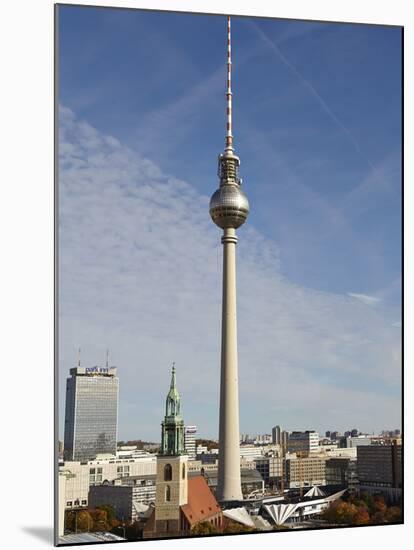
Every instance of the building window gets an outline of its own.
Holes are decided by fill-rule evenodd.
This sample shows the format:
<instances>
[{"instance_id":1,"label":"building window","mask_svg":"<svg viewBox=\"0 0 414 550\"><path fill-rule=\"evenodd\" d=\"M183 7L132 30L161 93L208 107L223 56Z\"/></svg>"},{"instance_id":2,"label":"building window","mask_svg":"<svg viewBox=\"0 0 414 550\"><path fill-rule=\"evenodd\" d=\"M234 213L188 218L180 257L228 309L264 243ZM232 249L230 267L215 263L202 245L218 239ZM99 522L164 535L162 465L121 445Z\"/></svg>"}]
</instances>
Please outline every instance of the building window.
<instances>
[{"instance_id":1,"label":"building window","mask_svg":"<svg viewBox=\"0 0 414 550\"><path fill-rule=\"evenodd\" d=\"M87 504L87 500L82 500L82 505L86 505Z\"/></svg>"},{"instance_id":2,"label":"building window","mask_svg":"<svg viewBox=\"0 0 414 550\"><path fill-rule=\"evenodd\" d=\"M165 500L166 502L170 502L171 500L171 489L169 485L167 485L165 489Z\"/></svg>"},{"instance_id":3,"label":"building window","mask_svg":"<svg viewBox=\"0 0 414 550\"><path fill-rule=\"evenodd\" d=\"M166 464L164 468L164 480L167 481L171 481L172 479L172 468L170 464Z\"/></svg>"},{"instance_id":4,"label":"building window","mask_svg":"<svg viewBox=\"0 0 414 550\"><path fill-rule=\"evenodd\" d=\"M185 464L183 464L182 467L182 479L185 479L186 470L185 468Z\"/></svg>"},{"instance_id":5,"label":"building window","mask_svg":"<svg viewBox=\"0 0 414 550\"><path fill-rule=\"evenodd\" d=\"M72 505L72 501L67 501L66 506L71 507Z\"/></svg>"}]
</instances>

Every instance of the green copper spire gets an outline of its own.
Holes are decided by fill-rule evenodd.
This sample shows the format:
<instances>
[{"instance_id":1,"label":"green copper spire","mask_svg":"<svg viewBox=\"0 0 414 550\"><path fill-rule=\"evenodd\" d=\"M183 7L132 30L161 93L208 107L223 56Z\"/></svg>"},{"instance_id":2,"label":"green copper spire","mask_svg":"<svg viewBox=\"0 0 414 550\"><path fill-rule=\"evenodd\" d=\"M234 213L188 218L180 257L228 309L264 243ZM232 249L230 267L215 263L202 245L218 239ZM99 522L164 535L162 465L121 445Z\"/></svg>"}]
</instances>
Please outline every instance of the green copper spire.
<instances>
[{"instance_id":1,"label":"green copper spire","mask_svg":"<svg viewBox=\"0 0 414 550\"><path fill-rule=\"evenodd\" d=\"M170 388L166 401L166 416L171 417L180 417L180 396L176 387L175 363L173 363L172 370Z\"/></svg>"},{"instance_id":2,"label":"green copper spire","mask_svg":"<svg viewBox=\"0 0 414 550\"><path fill-rule=\"evenodd\" d=\"M180 414L181 400L176 385L175 363L173 363L172 370L170 388L166 400L166 404L165 417L162 423L162 437L160 454L173 456L176 455L185 454L184 445L184 422Z\"/></svg>"}]
</instances>

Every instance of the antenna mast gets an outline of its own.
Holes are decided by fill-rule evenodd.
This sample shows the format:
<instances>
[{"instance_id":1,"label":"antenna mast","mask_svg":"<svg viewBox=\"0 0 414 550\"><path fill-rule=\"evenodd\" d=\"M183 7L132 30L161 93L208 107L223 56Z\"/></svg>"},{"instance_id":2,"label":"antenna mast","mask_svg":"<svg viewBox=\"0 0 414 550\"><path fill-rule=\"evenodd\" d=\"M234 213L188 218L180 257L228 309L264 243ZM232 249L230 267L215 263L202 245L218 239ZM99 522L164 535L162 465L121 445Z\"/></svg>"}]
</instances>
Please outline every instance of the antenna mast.
<instances>
[{"instance_id":1,"label":"antenna mast","mask_svg":"<svg viewBox=\"0 0 414 550\"><path fill-rule=\"evenodd\" d=\"M225 151L228 153L233 153L233 145L232 122L232 100L231 77L232 62L231 57L231 20L229 15L227 21L227 90L226 94L227 98L227 117L226 140L226 144Z\"/></svg>"}]
</instances>

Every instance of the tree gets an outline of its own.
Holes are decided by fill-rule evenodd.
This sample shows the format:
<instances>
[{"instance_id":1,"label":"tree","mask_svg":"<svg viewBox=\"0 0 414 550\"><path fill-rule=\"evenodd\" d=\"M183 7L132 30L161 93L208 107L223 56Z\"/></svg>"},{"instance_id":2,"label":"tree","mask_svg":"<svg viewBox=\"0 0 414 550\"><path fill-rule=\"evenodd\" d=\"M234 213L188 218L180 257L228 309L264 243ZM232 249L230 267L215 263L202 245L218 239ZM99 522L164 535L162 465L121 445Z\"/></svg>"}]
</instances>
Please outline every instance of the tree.
<instances>
[{"instance_id":1,"label":"tree","mask_svg":"<svg viewBox=\"0 0 414 550\"><path fill-rule=\"evenodd\" d=\"M358 512L358 508L352 503L339 500L332 503L325 511L322 515L323 519L331 523L340 524L353 524L354 519Z\"/></svg>"},{"instance_id":2,"label":"tree","mask_svg":"<svg viewBox=\"0 0 414 550\"><path fill-rule=\"evenodd\" d=\"M375 512L380 512L385 513L387 509L387 505L386 504L383 496L377 495L373 497L373 505Z\"/></svg>"},{"instance_id":3,"label":"tree","mask_svg":"<svg viewBox=\"0 0 414 550\"><path fill-rule=\"evenodd\" d=\"M224 528L223 533L230 534L234 534L254 531L255 530L251 527L246 526L235 522L231 522Z\"/></svg>"},{"instance_id":4,"label":"tree","mask_svg":"<svg viewBox=\"0 0 414 550\"><path fill-rule=\"evenodd\" d=\"M361 494L361 498L367 507L370 514L374 514L376 510L375 508L375 504L374 499L372 495L365 492Z\"/></svg>"},{"instance_id":5,"label":"tree","mask_svg":"<svg viewBox=\"0 0 414 550\"><path fill-rule=\"evenodd\" d=\"M72 532L87 532L91 530L93 525L93 520L88 510L67 510L65 513L65 530Z\"/></svg>"},{"instance_id":6,"label":"tree","mask_svg":"<svg viewBox=\"0 0 414 550\"><path fill-rule=\"evenodd\" d=\"M87 532L91 530L93 523L90 513L86 510L83 510L77 513L77 528L78 532Z\"/></svg>"},{"instance_id":7,"label":"tree","mask_svg":"<svg viewBox=\"0 0 414 550\"><path fill-rule=\"evenodd\" d=\"M93 520L93 529L96 531L108 531L110 526L109 525L106 510L101 509L97 509L90 512Z\"/></svg>"},{"instance_id":8,"label":"tree","mask_svg":"<svg viewBox=\"0 0 414 550\"><path fill-rule=\"evenodd\" d=\"M104 504L106 505L101 505L96 508L98 510L102 510L106 512L107 516L107 520L111 525L116 518L116 517L114 508L110 505Z\"/></svg>"},{"instance_id":9,"label":"tree","mask_svg":"<svg viewBox=\"0 0 414 550\"><path fill-rule=\"evenodd\" d=\"M194 535L205 535L218 533L217 529L214 525L209 522L205 521L204 521L196 524L195 524L191 530L191 534Z\"/></svg>"},{"instance_id":10,"label":"tree","mask_svg":"<svg viewBox=\"0 0 414 550\"><path fill-rule=\"evenodd\" d=\"M402 521L402 517L401 510L398 506L394 506L387 508L387 509L385 513L385 519L387 523L398 523Z\"/></svg>"},{"instance_id":11,"label":"tree","mask_svg":"<svg viewBox=\"0 0 414 550\"><path fill-rule=\"evenodd\" d=\"M366 525L370 523L370 515L367 508L363 506L362 506L357 509L357 513L355 515L353 519L353 524L358 525Z\"/></svg>"}]
</instances>

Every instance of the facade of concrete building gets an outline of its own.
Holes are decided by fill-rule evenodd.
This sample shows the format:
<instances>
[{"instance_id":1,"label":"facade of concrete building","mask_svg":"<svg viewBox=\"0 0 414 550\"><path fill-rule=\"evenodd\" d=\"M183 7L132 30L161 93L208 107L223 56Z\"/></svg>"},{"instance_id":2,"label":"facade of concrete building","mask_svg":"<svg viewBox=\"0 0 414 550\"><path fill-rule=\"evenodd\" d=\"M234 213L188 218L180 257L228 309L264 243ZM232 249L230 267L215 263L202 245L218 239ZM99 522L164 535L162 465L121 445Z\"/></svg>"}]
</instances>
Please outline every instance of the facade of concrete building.
<instances>
[{"instance_id":1,"label":"facade of concrete building","mask_svg":"<svg viewBox=\"0 0 414 550\"><path fill-rule=\"evenodd\" d=\"M265 447L257 445L240 445L240 458L244 458L249 460L253 460L258 457L263 456L267 449Z\"/></svg>"},{"instance_id":2,"label":"facade of concrete building","mask_svg":"<svg viewBox=\"0 0 414 550\"><path fill-rule=\"evenodd\" d=\"M345 457L338 457L336 458L329 458L326 462L326 485L331 486L335 486L348 488L351 493L355 493L358 486L357 463L356 459Z\"/></svg>"},{"instance_id":3,"label":"facade of concrete building","mask_svg":"<svg viewBox=\"0 0 414 550\"><path fill-rule=\"evenodd\" d=\"M281 438L282 430L280 426L276 426L272 428L272 443L277 445L281 445Z\"/></svg>"},{"instance_id":4,"label":"facade of concrete building","mask_svg":"<svg viewBox=\"0 0 414 550\"><path fill-rule=\"evenodd\" d=\"M196 444L197 426L186 426L184 433L184 442L185 450L190 460L194 460L196 457Z\"/></svg>"},{"instance_id":5,"label":"facade of concrete building","mask_svg":"<svg viewBox=\"0 0 414 550\"><path fill-rule=\"evenodd\" d=\"M272 443L272 436L269 434L259 434L255 436L253 440L254 444L259 445L267 445Z\"/></svg>"},{"instance_id":6,"label":"facade of concrete building","mask_svg":"<svg viewBox=\"0 0 414 550\"><path fill-rule=\"evenodd\" d=\"M283 469L283 458L279 457L271 456L267 456L255 459L254 461L256 469L261 475L263 479L266 486L270 486L279 485L282 477Z\"/></svg>"},{"instance_id":7,"label":"facade of concrete building","mask_svg":"<svg viewBox=\"0 0 414 550\"><path fill-rule=\"evenodd\" d=\"M67 379L66 388L64 443L64 460L69 461L80 461L93 460L100 454L107 454L116 455L119 383L115 367L98 367L84 368L79 366L70 370L71 376Z\"/></svg>"},{"instance_id":8,"label":"facade of concrete building","mask_svg":"<svg viewBox=\"0 0 414 550\"><path fill-rule=\"evenodd\" d=\"M281 449L283 456L287 453L288 449L289 433L288 431L283 430L281 434Z\"/></svg>"},{"instance_id":9,"label":"facade of concrete building","mask_svg":"<svg viewBox=\"0 0 414 550\"><path fill-rule=\"evenodd\" d=\"M217 456L214 461L207 460L209 461L200 460L188 461L188 472L192 474L200 474L202 475L207 472L217 472L218 468L218 461ZM255 461L251 460L241 457L240 462L240 468L244 470L255 470Z\"/></svg>"},{"instance_id":10,"label":"facade of concrete building","mask_svg":"<svg viewBox=\"0 0 414 550\"><path fill-rule=\"evenodd\" d=\"M117 458L88 461L83 463L79 462L64 462L59 467L59 472L66 474L65 493L65 508L70 509L84 507L88 506L88 496L90 486L99 485L106 481L111 482L120 477L151 475L155 475L156 471L156 463L157 459L155 455L148 454L143 456L135 458Z\"/></svg>"},{"instance_id":11,"label":"facade of concrete building","mask_svg":"<svg viewBox=\"0 0 414 550\"><path fill-rule=\"evenodd\" d=\"M240 472L241 482L241 486L243 498L245 498L254 491L263 492L265 487L264 481L260 473L254 468L246 468L248 469L241 468ZM203 476L212 492L215 494L217 489L218 481L218 469L208 470L203 471ZM198 474L189 474L191 478Z\"/></svg>"},{"instance_id":12,"label":"facade of concrete building","mask_svg":"<svg viewBox=\"0 0 414 550\"><path fill-rule=\"evenodd\" d=\"M359 483L359 489L363 491L377 492L385 494L392 498L400 498L402 491L402 445L371 445L357 447L357 468Z\"/></svg>"},{"instance_id":13,"label":"facade of concrete building","mask_svg":"<svg viewBox=\"0 0 414 550\"><path fill-rule=\"evenodd\" d=\"M326 485L326 459L321 457L287 457L285 461L285 468L286 488L294 489L304 487L308 487L316 485Z\"/></svg>"},{"instance_id":14,"label":"facade of concrete building","mask_svg":"<svg viewBox=\"0 0 414 550\"><path fill-rule=\"evenodd\" d=\"M301 452L306 453L314 453L318 452L319 444L319 435L316 431L310 430L302 432L296 431L290 432L288 439L288 452L293 453Z\"/></svg>"},{"instance_id":15,"label":"facade of concrete building","mask_svg":"<svg viewBox=\"0 0 414 550\"><path fill-rule=\"evenodd\" d=\"M348 448L360 446L365 445L371 445L371 439L370 437L362 436L356 436L354 437L349 435L349 436L340 437L339 440L338 446L341 448Z\"/></svg>"},{"instance_id":16,"label":"facade of concrete building","mask_svg":"<svg viewBox=\"0 0 414 550\"><path fill-rule=\"evenodd\" d=\"M156 474L151 475L146 475L132 476L119 478L113 481L113 485L120 486L130 486L134 487L134 502L146 505L155 505L156 491Z\"/></svg>"},{"instance_id":17,"label":"facade of concrete building","mask_svg":"<svg viewBox=\"0 0 414 550\"><path fill-rule=\"evenodd\" d=\"M128 521L137 521L140 517L140 511L139 504L148 506L155 501L156 490L155 483L155 475L150 477L141 479L135 479L135 483L114 482L114 483L95 486L90 486L89 497L89 506L93 508L98 506L109 505L114 509L117 519Z\"/></svg>"}]
</instances>

